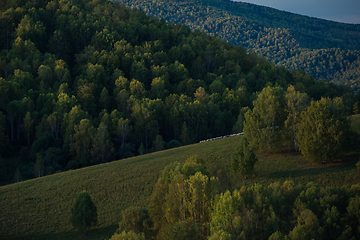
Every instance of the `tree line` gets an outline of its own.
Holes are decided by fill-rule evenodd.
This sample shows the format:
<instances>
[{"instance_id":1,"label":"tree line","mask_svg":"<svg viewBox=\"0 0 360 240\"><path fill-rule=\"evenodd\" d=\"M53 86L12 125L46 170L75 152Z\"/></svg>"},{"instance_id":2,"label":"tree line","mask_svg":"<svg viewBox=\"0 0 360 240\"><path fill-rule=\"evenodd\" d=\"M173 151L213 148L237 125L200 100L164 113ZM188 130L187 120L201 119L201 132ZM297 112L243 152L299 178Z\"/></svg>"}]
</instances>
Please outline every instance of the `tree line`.
<instances>
[{"instance_id":1,"label":"tree line","mask_svg":"<svg viewBox=\"0 0 360 240\"><path fill-rule=\"evenodd\" d=\"M0 74L0 146L1 152L0 169L3 182L17 181L65 170L82 167L196 142L204 139L242 131L244 118L243 108L253 108L253 101L264 87L277 87L285 89L291 84L298 91L307 94L316 101L322 97L342 97L347 112L352 112L354 103L360 100L349 87L318 81L302 70L292 71L275 65L240 46L236 47L215 37L198 31L194 31L182 24L168 24L163 20L147 16L141 11L124 7L108 1L29 1L7 2L0 15L1 29Z\"/></svg>"}]
</instances>

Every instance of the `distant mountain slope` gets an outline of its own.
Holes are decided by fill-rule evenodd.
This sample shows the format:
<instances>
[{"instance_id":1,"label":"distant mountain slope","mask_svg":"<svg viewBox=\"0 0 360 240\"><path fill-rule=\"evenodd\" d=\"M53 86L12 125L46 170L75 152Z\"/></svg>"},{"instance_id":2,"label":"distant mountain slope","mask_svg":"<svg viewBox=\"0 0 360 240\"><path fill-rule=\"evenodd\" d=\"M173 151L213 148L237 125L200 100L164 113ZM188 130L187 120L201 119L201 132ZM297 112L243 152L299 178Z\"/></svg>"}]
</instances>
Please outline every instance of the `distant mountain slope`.
<instances>
[{"instance_id":1,"label":"distant mountain slope","mask_svg":"<svg viewBox=\"0 0 360 240\"><path fill-rule=\"evenodd\" d=\"M184 23L194 29L214 34L231 43L243 46L255 52L264 56L274 63L293 69L304 69L318 79L325 79L330 82L347 84L357 91L360 87L360 25L339 23L300 15L248 3L216 0L114 0L129 7L141 9L149 15L158 17L174 23Z\"/></svg>"}]
</instances>

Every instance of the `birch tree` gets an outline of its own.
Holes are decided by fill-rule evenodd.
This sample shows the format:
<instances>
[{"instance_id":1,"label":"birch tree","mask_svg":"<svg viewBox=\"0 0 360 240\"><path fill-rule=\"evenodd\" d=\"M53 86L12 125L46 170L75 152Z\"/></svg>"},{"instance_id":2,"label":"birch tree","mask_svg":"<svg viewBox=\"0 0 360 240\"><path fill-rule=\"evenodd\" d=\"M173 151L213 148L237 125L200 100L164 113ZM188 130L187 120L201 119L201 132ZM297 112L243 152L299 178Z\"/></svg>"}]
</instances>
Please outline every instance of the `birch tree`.
<instances>
[{"instance_id":1,"label":"birch tree","mask_svg":"<svg viewBox=\"0 0 360 240\"><path fill-rule=\"evenodd\" d=\"M252 146L257 150L261 152L274 152L278 151L282 143L282 132L285 120L284 103L284 94L282 88L278 87L265 87L259 94L257 99L253 103L254 107L253 110L249 110L245 113L244 132L251 146Z\"/></svg>"},{"instance_id":2,"label":"birch tree","mask_svg":"<svg viewBox=\"0 0 360 240\"><path fill-rule=\"evenodd\" d=\"M299 91L295 91L295 88L291 85L290 85L287 90L285 97L286 105L287 118L285 122L285 126L290 129L291 135L291 142L292 150L294 151L298 151L298 141L296 137L296 135L300 121L301 112L305 111L310 99L306 93L300 93Z\"/></svg>"}]
</instances>

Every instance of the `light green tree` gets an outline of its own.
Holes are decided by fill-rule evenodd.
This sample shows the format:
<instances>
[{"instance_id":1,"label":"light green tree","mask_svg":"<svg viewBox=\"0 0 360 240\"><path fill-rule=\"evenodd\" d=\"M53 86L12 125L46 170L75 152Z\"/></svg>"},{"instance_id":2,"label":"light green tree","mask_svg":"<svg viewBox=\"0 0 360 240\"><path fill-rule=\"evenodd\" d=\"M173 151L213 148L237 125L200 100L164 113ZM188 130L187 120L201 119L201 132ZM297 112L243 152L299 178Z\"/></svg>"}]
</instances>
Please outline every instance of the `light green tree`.
<instances>
[{"instance_id":1,"label":"light green tree","mask_svg":"<svg viewBox=\"0 0 360 240\"><path fill-rule=\"evenodd\" d=\"M290 129L291 133L291 141L292 149L295 151L299 150L298 149L298 142L296 136L297 131L300 120L300 116L301 112L305 111L307 106L309 105L309 98L307 94L305 93L300 93L299 91L295 91L295 88L291 85L290 85L287 90L285 97L286 105L287 118L285 122L285 126Z\"/></svg>"},{"instance_id":2,"label":"light green tree","mask_svg":"<svg viewBox=\"0 0 360 240\"><path fill-rule=\"evenodd\" d=\"M69 83L71 79L71 74L69 70L65 61L61 59L55 61L56 65L54 71L54 73L56 80L62 83Z\"/></svg>"},{"instance_id":3,"label":"light green tree","mask_svg":"<svg viewBox=\"0 0 360 240\"><path fill-rule=\"evenodd\" d=\"M138 234L132 231L127 232L125 231L124 231L119 234L120 233L116 233L108 240L144 240L146 239L144 235L142 234Z\"/></svg>"},{"instance_id":4,"label":"light green tree","mask_svg":"<svg viewBox=\"0 0 360 240\"><path fill-rule=\"evenodd\" d=\"M43 84L45 86L49 87L53 87L53 78L54 74L51 68L50 67L45 65L41 65L38 69L38 76L39 82Z\"/></svg>"},{"instance_id":5,"label":"light green tree","mask_svg":"<svg viewBox=\"0 0 360 240\"><path fill-rule=\"evenodd\" d=\"M251 146L252 146L257 150L261 152L276 152L282 147L283 129L285 119L284 104L284 92L282 88L278 87L265 87L259 94L257 98L253 103L254 107L252 111L250 109L245 113L244 132Z\"/></svg>"},{"instance_id":6,"label":"light green tree","mask_svg":"<svg viewBox=\"0 0 360 240\"><path fill-rule=\"evenodd\" d=\"M87 117L87 115L82 109L80 105L79 105L72 107L72 108L68 113L64 113L63 122L61 126L62 134L64 138L64 142L67 146L73 140L72 137L74 133L75 127L75 125L79 124L81 120Z\"/></svg>"},{"instance_id":7,"label":"light green tree","mask_svg":"<svg viewBox=\"0 0 360 240\"><path fill-rule=\"evenodd\" d=\"M145 89L143 84L139 81L135 79L133 79L130 83L130 89L131 95L132 95L138 99L142 99L144 97L145 93Z\"/></svg>"},{"instance_id":8,"label":"light green tree","mask_svg":"<svg viewBox=\"0 0 360 240\"><path fill-rule=\"evenodd\" d=\"M138 135L140 141L145 143L145 150L149 150L148 149L149 138L153 138L157 135L159 127L156 118L156 112L155 108L156 100L152 100L145 98L140 101L135 99L131 108L132 112L131 116L132 116L135 122L134 130Z\"/></svg>"},{"instance_id":9,"label":"light green tree","mask_svg":"<svg viewBox=\"0 0 360 240\"><path fill-rule=\"evenodd\" d=\"M157 182L149 204L149 211L151 218L154 222L154 230L160 231L160 234L165 234L170 227L180 222L188 222L190 227L196 224L204 237L207 233L207 223L209 220L209 213L210 205L212 200L218 192L219 187L217 178L211 177L209 171L201 164L201 160L195 156L187 159L185 163L172 163L165 168Z\"/></svg>"},{"instance_id":10,"label":"light green tree","mask_svg":"<svg viewBox=\"0 0 360 240\"><path fill-rule=\"evenodd\" d=\"M167 95L167 91L165 88L165 78L163 75L162 77L158 77L153 79L151 85L151 95L153 99L159 98L157 99L162 99L165 94L165 96Z\"/></svg>"},{"instance_id":11,"label":"light green tree","mask_svg":"<svg viewBox=\"0 0 360 240\"><path fill-rule=\"evenodd\" d=\"M243 229L243 222L242 217L237 214L242 211L244 206L244 202L238 190L235 190L232 194L228 191L222 194L218 197L213 209L211 213L211 220L209 226L210 233L211 239L230 239L235 236L232 235L240 235Z\"/></svg>"},{"instance_id":12,"label":"light green tree","mask_svg":"<svg viewBox=\"0 0 360 240\"><path fill-rule=\"evenodd\" d=\"M308 159L314 162L321 163L321 162L326 163L331 162L337 158L342 152L344 138L350 127L344 111L345 108L340 97L332 100L328 98L322 98L318 101L313 101L306 111L301 114L301 121L299 125L297 136L301 153Z\"/></svg>"},{"instance_id":13,"label":"light green tree","mask_svg":"<svg viewBox=\"0 0 360 240\"><path fill-rule=\"evenodd\" d=\"M93 202L90 196L86 191L82 191L77 197L75 202L71 209L71 223L74 228L82 229L83 230L85 235L87 235L87 228L93 226L97 225L97 208Z\"/></svg>"},{"instance_id":14,"label":"light green tree","mask_svg":"<svg viewBox=\"0 0 360 240\"><path fill-rule=\"evenodd\" d=\"M306 210L301 211L299 217L298 215L297 224L293 230L289 233L288 238L289 239L295 240L312 239L316 239L319 237L318 232L319 226L319 222L316 215L310 210L308 209L304 209Z\"/></svg>"}]
</instances>

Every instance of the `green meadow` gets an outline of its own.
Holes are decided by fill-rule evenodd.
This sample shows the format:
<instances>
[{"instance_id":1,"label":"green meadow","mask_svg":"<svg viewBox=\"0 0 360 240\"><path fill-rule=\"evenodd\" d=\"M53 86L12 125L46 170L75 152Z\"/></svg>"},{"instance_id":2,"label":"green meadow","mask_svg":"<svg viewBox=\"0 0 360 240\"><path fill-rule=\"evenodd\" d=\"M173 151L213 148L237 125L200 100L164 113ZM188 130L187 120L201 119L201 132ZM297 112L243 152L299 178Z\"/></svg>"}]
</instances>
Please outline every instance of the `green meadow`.
<instances>
[{"instance_id":1,"label":"green meadow","mask_svg":"<svg viewBox=\"0 0 360 240\"><path fill-rule=\"evenodd\" d=\"M92 198L98 209L98 223L96 228L90 230L86 239L103 239L110 238L118 227L122 211L131 206L146 206L160 172L168 164L175 161L183 162L190 156L196 155L203 159L207 168L219 178L222 189L232 189L251 184L258 183L265 185L277 181L291 180L298 184L311 181L321 186L338 186L355 184L360 182L360 175L357 171L355 165L359 159L359 153L345 153L342 158L330 164L319 165L309 162L298 153L286 152L279 154L261 155L256 166L256 175L246 179L234 175L230 168L231 162L230 157L232 152L237 146L241 136L237 136L176 148L76 170L69 171L0 187L0 239L85 239L82 233L73 229L69 221L71 207L76 197L82 190L86 190ZM352 128L360 132L360 114L352 117Z\"/></svg>"}]
</instances>

